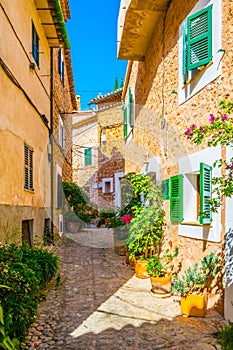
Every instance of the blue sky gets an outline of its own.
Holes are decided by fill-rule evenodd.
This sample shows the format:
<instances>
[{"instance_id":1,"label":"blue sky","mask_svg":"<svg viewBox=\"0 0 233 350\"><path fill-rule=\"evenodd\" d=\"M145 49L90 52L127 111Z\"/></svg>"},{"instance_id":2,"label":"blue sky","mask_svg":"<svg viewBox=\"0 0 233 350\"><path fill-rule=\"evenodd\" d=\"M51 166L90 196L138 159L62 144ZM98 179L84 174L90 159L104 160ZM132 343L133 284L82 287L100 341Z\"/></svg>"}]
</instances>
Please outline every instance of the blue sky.
<instances>
[{"instance_id":1,"label":"blue sky","mask_svg":"<svg viewBox=\"0 0 233 350\"><path fill-rule=\"evenodd\" d=\"M116 75L119 81L123 78L124 79L127 61L117 60L117 22L120 0L103 0L99 1L93 0L69 0L71 13L71 19L67 21L67 28L71 45L71 53L75 88L76 94L81 95L81 110L88 109L88 104L91 99L96 97L100 93L104 94L114 90L114 83Z\"/></svg>"}]
</instances>

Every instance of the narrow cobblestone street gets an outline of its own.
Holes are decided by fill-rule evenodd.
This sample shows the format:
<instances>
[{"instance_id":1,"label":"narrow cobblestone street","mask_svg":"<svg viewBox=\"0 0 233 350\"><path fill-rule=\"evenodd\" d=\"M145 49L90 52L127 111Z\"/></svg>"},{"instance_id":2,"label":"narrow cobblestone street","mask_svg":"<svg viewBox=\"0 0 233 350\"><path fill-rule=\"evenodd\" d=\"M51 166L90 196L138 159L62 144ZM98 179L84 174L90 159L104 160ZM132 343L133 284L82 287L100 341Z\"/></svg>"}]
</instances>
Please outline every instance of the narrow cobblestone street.
<instances>
[{"instance_id":1,"label":"narrow cobblestone street","mask_svg":"<svg viewBox=\"0 0 233 350\"><path fill-rule=\"evenodd\" d=\"M88 230L81 233L65 235L57 249L58 254L61 260L61 284L56 288L51 288L48 293L46 301L41 303L38 310L38 316L31 328L27 340L28 349L77 350L152 350L160 349L168 350L203 350L220 349L216 339L215 334L219 329L220 324L224 322L223 318L213 310L209 310L205 318L185 318L180 315L180 306L178 302L178 298L173 296L165 299L157 298L150 293L150 279L139 279L134 276L134 271L125 264L125 257L117 255L114 251L111 231L106 229Z\"/></svg>"}]
</instances>

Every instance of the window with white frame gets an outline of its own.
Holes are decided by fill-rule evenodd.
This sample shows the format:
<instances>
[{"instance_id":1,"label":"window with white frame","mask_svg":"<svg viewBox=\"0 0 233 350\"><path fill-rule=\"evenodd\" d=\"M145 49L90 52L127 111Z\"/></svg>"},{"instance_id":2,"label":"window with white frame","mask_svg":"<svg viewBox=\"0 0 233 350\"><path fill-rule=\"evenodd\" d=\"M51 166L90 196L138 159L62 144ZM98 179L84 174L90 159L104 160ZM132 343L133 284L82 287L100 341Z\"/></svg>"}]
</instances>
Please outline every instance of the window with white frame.
<instances>
[{"instance_id":1,"label":"window with white frame","mask_svg":"<svg viewBox=\"0 0 233 350\"><path fill-rule=\"evenodd\" d=\"M170 178L169 181L169 187L170 219L172 224L178 224L178 234L186 237L210 241L217 242L221 241L221 211L216 213L210 211L210 207L208 201L212 194L212 177L221 176L221 169L212 166L217 159L221 158L221 149L220 145L215 147L210 147L198 152L193 153L179 159L179 174Z\"/></svg>"},{"instance_id":2,"label":"window with white frame","mask_svg":"<svg viewBox=\"0 0 233 350\"><path fill-rule=\"evenodd\" d=\"M59 144L63 149L64 147L64 126L63 121L60 115L59 117Z\"/></svg>"},{"instance_id":3,"label":"window with white frame","mask_svg":"<svg viewBox=\"0 0 233 350\"><path fill-rule=\"evenodd\" d=\"M210 206L208 202L212 195L212 187L211 183L212 171L212 167L209 165L204 163L200 163L199 171L197 171L185 174L181 174L174 176L170 178L170 220L176 222L182 222L184 221L192 223L210 224L212 220L212 214L210 210Z\"/></svg>"},{"instance_id":4,"label":"window with white frame","mask_svg":"<svg viewBox=\"0 0 233 350\"><path fill-rule=\"evenodd\" d=\"M196 93L221 74L221 62L223 51L221 47L221 1L217 0L200 0L180 27L179 52L179 103L181 103Z\"/></svg>"},{"instance_id":5,"label":"window with white frame","mask_svg":"<svg viewBox=\"0 0 233 350\"><path fill-rule=\"evenodd\" d=\"M102 192L105 193L112 193L113 191L113 178L104 178L102 181Z\"/></svg>"}]
</instances>

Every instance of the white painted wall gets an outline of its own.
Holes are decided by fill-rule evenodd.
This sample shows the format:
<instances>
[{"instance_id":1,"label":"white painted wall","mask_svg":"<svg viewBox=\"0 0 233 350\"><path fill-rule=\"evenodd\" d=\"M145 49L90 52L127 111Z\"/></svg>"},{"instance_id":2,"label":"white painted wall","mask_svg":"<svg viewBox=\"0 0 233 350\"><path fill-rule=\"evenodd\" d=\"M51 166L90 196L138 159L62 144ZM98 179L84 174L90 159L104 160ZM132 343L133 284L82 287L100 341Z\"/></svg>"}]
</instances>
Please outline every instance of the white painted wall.
<instances>
[{"instance_id":1,"label":"white painted wall","mask_svg":"<svg viewBox=\"0 0 233 350\"><path fill-rule=\"evenodd\" d=\"M202 162L212 166L216 160L221 158L221 147L211 147L204 150L190 155L185 157L181 158L179 162L179 173L184 175L183 184L184 221L179 225L178 229L179 235L199 239L206 240L214 242L220 242L221 238L221 217L219 213L213 213L212 216L213 221L211 225L200 225L196 217L196 207L197 205L195 181L194 180L195 173L199 173L200 167L200 163ZM220 169L216 168L213 168L212 175L215 176L220 176L221 174Z\"/></svg>"},{"instance_id":2,"label":"white painted wall","mask_svg":"<svg viewBox=\"0 0 233 350\"><path fill-rule=\"evenodd\" d=\"M226 269L225 288L225 292L224 309L225 317L228 321L229 320L233 321L233 265L233 198L227 198L226 201ZM227 147L227 159L230 159L233 155L233 151L231 148Z\"/></svg>"}]
</instances>

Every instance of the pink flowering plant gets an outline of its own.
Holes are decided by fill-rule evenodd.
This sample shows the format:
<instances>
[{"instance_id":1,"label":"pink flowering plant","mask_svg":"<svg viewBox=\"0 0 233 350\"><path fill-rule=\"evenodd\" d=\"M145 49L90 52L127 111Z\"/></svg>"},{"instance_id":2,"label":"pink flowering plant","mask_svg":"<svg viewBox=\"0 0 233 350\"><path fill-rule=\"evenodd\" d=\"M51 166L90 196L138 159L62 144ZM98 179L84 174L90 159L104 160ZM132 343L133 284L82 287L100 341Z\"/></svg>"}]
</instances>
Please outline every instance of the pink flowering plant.
<instances>
[{"instance_id":1,"label":"pink flowering plant","mask_svg":"<svg viewBox=\"0 0 233 350\"><path fill-rule=\"evenodd\" d=\"M217 114L210 114L209 120L208 124L199 126L192 124L185 132L186 138L198 145L202 144L202 142L207 140L207 144L210 148L212 146L216 147L217 145L233 147L233 101L221 101L219 104L220 108ZM215 160L214 167L222 168L222 176L213 178L211 183L215 186L213 190L213 197L209 201L210 206L212 211L216 212L221 205L223 197L231 197L233 194L233 157L227 161L223 159Z\"/></svg>"},{"instance_id":2,"label":"pink flowering plant","mask_svg":"<svg viewBox=\"0 0 233 350\"><path fill-rule=\"evenodd\" d=\"M125 215L121 217L121 219L124 223L125 224L129 224L133 217L134 216L129 215Z\"/></svg>"}]
</instances>

